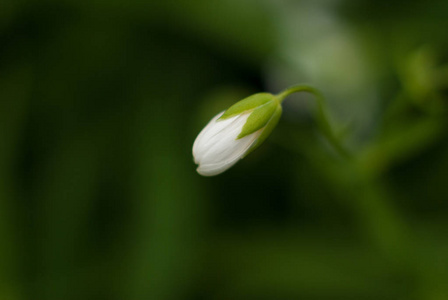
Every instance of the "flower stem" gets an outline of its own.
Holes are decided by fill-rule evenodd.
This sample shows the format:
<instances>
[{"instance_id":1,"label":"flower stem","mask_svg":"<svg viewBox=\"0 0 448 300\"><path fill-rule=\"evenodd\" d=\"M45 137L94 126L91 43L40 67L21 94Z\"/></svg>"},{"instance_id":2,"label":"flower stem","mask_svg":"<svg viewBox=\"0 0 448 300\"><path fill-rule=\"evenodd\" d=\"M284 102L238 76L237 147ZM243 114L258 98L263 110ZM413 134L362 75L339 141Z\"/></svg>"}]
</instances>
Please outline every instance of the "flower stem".
<instances>
[{"instance_id":1,"label":"flower stem","mask_svg":"<svg viewBox=\"0 0 448 300\"><path fill-rule=\"evenodd\" d=\"M276 96L280 103L282 103L286 97L294 93L299 92L306 92L310 93L314 95L317 103L317 110L316 115L319 127L324 135L330 143L334 148L342 157L347 158L351 157L350 153L344 148L334 132L330 124L327 116L325 112L325 99L321 92L315 88L311 86L307 85L296 85L298 86L293 86L285 90Z\"/></svg>"}]
</instances>

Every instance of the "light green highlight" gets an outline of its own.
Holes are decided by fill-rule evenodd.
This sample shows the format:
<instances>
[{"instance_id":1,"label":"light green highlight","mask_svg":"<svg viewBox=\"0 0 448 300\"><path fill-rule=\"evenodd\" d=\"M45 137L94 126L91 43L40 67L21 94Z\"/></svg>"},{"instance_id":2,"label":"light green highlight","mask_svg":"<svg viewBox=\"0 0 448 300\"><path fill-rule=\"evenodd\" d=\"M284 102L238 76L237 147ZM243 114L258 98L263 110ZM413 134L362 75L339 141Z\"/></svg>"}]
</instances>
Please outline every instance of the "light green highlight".
<instances>
[{"instance_id":1,"label":"light green highlight","mask_svg":"<svg viewBox=\"0 0 448 300\"><path fill-rule=\"evenodd\" d=\"M275 96L269 93L257 93L246 98L240 101L233 105L228 109L225 112L219 119L224 119L255 109L260 106L265 104L268 102L274 100Z\"/></svg>"},{"instance_id":2,"label":"light green highlight","mask_svg":"<svg viewBox=\"0 0 448 300\"><path fill-rule=\"evenodd\" d=\"M281 105L277 105L275 110L270 119L266 124L266 125L262 133L259 137L256 142L249 150L245 155L246 156L260 146L267 138L271 133L278 123L282 114L282 107Z\"/></svg>"},{"instance_id":3,"label":"light green highlight","mask_svg":"<svg viewBox=\"0 0 448 300\"><path fill-rule=\"evenodd\" d=\"M262 128L270 121L276 109L279 105L277 101L271 101L257 108L251 113L242 129L241 133L239 134L238 139L242 138L248 135L253 133Z\"/></svg>"}]
</instances>

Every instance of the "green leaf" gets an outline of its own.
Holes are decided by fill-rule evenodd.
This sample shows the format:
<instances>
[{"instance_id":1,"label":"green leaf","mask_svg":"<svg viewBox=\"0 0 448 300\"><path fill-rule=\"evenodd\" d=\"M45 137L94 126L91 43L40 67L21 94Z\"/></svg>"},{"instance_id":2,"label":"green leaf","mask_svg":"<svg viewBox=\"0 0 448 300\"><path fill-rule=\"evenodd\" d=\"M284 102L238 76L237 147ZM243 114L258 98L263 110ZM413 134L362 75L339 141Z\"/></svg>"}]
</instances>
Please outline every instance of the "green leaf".
<instances>
[{"instance_id":1,"label":"green leaf","mask_svg":"<svg viewBox=\"0 0 448 300\"><path fill-rule=\"evenodd\" d=\"M248 150L244 156L248 155L250 153L261 145L271 133L276 126L281 116L282 112L282 106L278 105L270 120L267 123L262 133L259 137L254 145Z\"/></svg>"},{"instance_id":2,"label":"green leaf","mask_svg":"<svg viewBox=\"0 0 448 300\"><path fill-rule=\"evenodd\" d=\"M278 106L280 106L277 101L270 101L263 105L258 107L251 113L243 127L241 132L238 136L238 139L243 138L243 137L253 133L258 130L264 127L271 119Z\"/></svg>"},{"instance_id":3,"label":"green leaf","mask_svg":"<svg viewBox=\"0 0 448 300\"><path fill-rule=\"evenodd\" d=\"M273 100L275 96L269 93L257 93L246 98L240 101L233 105L228 109L225 112L219 119L225 119L242 113L248 111L252 110Z\"/></svg>"}]
</instances>

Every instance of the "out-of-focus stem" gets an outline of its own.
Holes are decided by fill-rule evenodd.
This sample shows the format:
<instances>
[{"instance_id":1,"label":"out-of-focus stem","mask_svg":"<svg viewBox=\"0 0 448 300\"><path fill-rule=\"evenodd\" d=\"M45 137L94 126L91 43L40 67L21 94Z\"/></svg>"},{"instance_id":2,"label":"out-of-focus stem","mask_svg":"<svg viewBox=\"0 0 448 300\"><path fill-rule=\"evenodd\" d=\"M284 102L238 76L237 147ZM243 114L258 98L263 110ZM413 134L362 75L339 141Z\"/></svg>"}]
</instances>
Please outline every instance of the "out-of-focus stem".
<instances>
[{"instance_id":1,"label":"out-of-focus stem","mask_svg":"<svg viewBox=\"0 0 448 300\"><path fill-rule=\"evenodd\" d=\"M324 135L337 152L344 158L349 158L352 156L350 154L341 143L334 132L331 126L325 111L325 99L321 92L315 88L311 86L307 85L298 85L289 88L282 92L276 96L281 104L286 97L294 93L301 92L307 92L313 94L315 97L317 105L317 110L316 115L319 127Z\"/></svg>"}]
</instances>

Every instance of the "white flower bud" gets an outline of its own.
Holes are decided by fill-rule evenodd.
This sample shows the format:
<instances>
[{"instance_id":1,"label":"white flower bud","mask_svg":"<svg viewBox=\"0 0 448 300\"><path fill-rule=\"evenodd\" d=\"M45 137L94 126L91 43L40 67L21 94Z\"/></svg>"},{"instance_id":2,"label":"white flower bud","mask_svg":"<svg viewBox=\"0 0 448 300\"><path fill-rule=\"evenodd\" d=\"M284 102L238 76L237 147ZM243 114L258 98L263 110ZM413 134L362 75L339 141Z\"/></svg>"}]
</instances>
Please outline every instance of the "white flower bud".
<instances>
[{"instance_id":1,"label":"white flower bud","mask_svg":"<svg viewBox=\"0 0 448 300\"><path fill-rule=\"evenodd\" d=\"M226 111L220 113L214 117L200 133L196 139L193 146L193 155L195 163L199 165L197 169L198 173L204 176L212 176L217 175L225 171L231 167L247 154L260 145L270 133L277 123L281 114L281 107L274 95L264 93L254 95L243 100L237 103Z\"/></svg>"},{"instance_id":2,"label":"white flower bud","mask_svg":"<svg viewBox=\"0 0 448 300\"><path fill-rule=\"evenodd\" d=\"M236 116L223 120L217 120L225 112L221 112L211 120L198 136L193 146L193 154L195 163L199 165L197 172L204 176L213 176L221 173L228 169L241 159L244 155L254 143L261 133L261 129L240 139L237 139L249 115L248 113Z\"/></svg>"}]
</instances>

